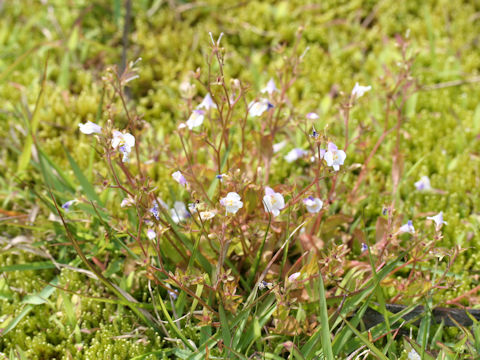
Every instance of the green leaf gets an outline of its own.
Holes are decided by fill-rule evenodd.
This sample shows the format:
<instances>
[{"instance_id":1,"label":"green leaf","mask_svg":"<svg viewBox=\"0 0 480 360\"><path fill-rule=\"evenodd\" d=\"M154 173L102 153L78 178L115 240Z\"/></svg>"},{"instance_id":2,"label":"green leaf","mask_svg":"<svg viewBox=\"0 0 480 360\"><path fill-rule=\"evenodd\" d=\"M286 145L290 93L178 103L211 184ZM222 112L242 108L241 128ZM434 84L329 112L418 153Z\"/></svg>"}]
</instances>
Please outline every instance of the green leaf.
<instances>
[{"instance_id":1,"label":"green leaf","mask_svg":"<svg viewBox=\"0 0 480 360\"><path fill-rule=\"evenodd\" d=\"M85 176L81 170L78 165L69 153L65 147L64 150L66 154L73 171L83 190L88 199L93 202L97 202L100 206L104 206L102 202L96 193L92 185Z\"/></svg>"},{"instance_id":2,"label":"green leaf","mask_svg":"<svg viewBox=\"0 0 480 360\"><path fill-rule=\"evenodd\" d=\"M11 265L0 267L0 272L25 271L32 270L38 270L55 268L55 265L53 263L49 261L44 261L46 262L37 262Z\"/></svg>"},{"instance_id":3,"label":"green leaf","mask_svg":"<svg viewBox=\"0 0 480 360\"><path fill-rule=\"evenodd\" d=\"M321 273L319 274L318 289L320 297L320 309L321 331L321 339L323 351L325 355L327 360L334 360L334 358L331 345L329 324L328 319L328 314L327 310L325 293L323 279Z\"/></svg>"},{"instance_id":4,"label":"green leaf","mask_svg":"<svg viewBox=\"0 0 480 360\"><path fill-rule=\"evenodd\" d=\"M220 304L219 309L220 320L221 326L221 330L222 334L223 342L227 348L230 348L232 343L232 341L230 329L228 321L222 304ZM230 351L227 350L227 358L230 354Z\"/></svg>"},{"instance_id":5,"label":"green leaf","mask_svg":"<svg viewBox=\"0 0 480 360\"><path fill-rule=\"evenodd\" d=\"M372 343L361 333L353 326L352 326L350 322L344 318L344 321L351 330L362 342L364 344L380 359L383 360L388 360L388 358Z\"/></svg>"},{"instance_id":6,"label":"green leaf","mask_svg":"<svg viewBox=\"0 0 480 360\"><path fill-rule=\"evenodd\" d=\"M27 167L30 161L32 151L33 141L33 135L35 134L38 127L39 119L39 109L43 102L45 84L47 72L48 57L46 59L42 79L41 87L36 101L34 110L30 118L29 130L22 153L19 159L19 164L17 170L18 173L22 173Z\"/></svg>"},{"instance_id":7,"label":"green leaf","mask_svg":"<svg viewBox=\"0 0 480 360\"><path fill-rule=\"evenodd\" d=\"M33 309L37 302L40 304L44 302L39 302L41 299L46 300L56 290L55 286L47 285L41 292L29 298L33 301L27 304L20 314L15 317L4 329L0 329L3 336L15 328L22 319ZM58 285L58 278L55 278L51 283L54 285Z\"/></svg>"}]
</instances>

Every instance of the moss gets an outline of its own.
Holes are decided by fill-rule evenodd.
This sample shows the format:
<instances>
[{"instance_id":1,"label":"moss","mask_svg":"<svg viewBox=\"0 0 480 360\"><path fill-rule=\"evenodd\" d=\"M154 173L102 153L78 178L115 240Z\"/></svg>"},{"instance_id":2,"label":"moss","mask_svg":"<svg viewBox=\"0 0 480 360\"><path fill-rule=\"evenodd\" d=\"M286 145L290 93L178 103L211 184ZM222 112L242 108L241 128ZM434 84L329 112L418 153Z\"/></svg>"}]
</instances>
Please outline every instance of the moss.
<instances>
[{"instance_id":1,"label":"moss","mask_svg":"<svg viewBox=\"0 0 480 360\"><path fill-rule=\"evenodd\" d=\"M68 359L69 354L77 359L94 359L98 358L127 359L158 349L162 347L162 339L151 329L146 329L138 323L136 318L129 310L115 305L92 300L87 297L101 297L106 296L98 285L85 283L85 276L77 272L69 270L63 270L59 276L59 286L67 288L80 296L69 293L60 294L58 290L46 304L36 306L11 332L0 338L0 348L7 350L18 346L29 359ZM14 285L29 292L35 292L45 285L38 279L39 271L33 277L33 272L12 272L8 279L10 287ZM19 299L14 297L13 301L0 301L2 315L17 316L23 308L18 306ZM65 296L73 305L75 324L70 323L68 310L65 306ZM15 259L21 261L36 260L31 258ZM44 275L43 279L48 281L49 277ZM49 271L51 277L54 272Z\"/></svg>"}]
</instances>

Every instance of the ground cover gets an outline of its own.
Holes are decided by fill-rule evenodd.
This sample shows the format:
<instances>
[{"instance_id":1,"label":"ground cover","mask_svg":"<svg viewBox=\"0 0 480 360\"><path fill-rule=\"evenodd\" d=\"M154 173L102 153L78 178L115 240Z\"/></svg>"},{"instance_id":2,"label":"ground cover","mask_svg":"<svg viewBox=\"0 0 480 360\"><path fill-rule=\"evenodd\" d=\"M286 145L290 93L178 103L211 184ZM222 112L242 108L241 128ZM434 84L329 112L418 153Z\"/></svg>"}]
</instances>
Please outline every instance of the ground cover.
<instances>
[{"instance_id":1,"label":"ground cover","mask_svg":"<svg viewBox=\"0 0 480 360\"><path fill-rule=\"evenodd\" d=\"M98 1L94 2L24 1L22 6L1 2L0 44L1 200L0 356L11 359L284 358L414 358L413 350L424 358L476 358L480 349L477 323L470 330L430 323L434 306L475 307L478 298L479 198L477 194L480 122L477 33L480 9L472 2L428 1L332 1L316 4L301 1L265 2ZM387 303L403 304L407 313L420 304L426 307L421 316L406 323L388 312ZM369 305L388 319L367 331L360 320Z\"/></svg>"}]
</instances>

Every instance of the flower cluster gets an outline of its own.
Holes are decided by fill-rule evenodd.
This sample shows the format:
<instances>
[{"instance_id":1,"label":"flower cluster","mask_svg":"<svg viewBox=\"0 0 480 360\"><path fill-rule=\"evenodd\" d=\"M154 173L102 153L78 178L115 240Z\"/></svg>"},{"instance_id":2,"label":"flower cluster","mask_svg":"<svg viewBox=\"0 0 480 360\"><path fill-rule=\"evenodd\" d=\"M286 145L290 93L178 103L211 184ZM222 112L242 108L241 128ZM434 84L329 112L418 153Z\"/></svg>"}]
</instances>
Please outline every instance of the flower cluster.
<instances>
[{"instance_id":1,"label":"flower cluster","mask_svg":"<svg viewBox=\"0 0 480 360\"><path fill-rule=\"evenodd\" d=\"M130 154L132 149L135 145L135 137L127 132L121 132L117 130L112 130L112 138L110 139L112 148L118 150L121 155L122 153L122 162L128 162ZM79 131L87 135L96 134L102 134L102 127L88 120L85 124L81 123L79 125Z\"/></svg>"}]
</instances>

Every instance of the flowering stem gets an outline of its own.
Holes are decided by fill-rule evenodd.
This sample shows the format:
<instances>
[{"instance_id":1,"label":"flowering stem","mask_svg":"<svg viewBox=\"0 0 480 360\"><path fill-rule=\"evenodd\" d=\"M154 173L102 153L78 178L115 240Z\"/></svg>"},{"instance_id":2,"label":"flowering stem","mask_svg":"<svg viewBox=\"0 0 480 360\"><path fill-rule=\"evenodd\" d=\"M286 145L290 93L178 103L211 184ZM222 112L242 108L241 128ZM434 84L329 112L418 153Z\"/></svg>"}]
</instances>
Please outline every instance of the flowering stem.
<instances>
[{"instance_id":1,"label":"flowering stem","mask_svg":"<svg viewBox=\"0 0 480 360\"><path fill-rule=\"evenodd\" d=\"M113 176L118 188L122 189L122 190L133 198L134 198L134 194L124 187L120 182L117 176L116 172L113 167L113 165L111 161L110 153L107 153L107 162L111 170Z\"/></svg>"}]
</instances>

